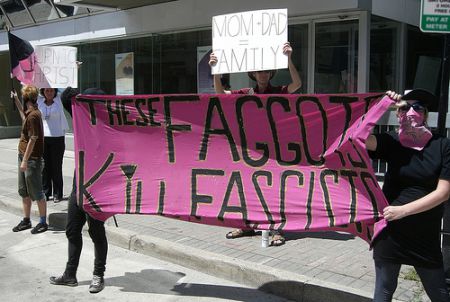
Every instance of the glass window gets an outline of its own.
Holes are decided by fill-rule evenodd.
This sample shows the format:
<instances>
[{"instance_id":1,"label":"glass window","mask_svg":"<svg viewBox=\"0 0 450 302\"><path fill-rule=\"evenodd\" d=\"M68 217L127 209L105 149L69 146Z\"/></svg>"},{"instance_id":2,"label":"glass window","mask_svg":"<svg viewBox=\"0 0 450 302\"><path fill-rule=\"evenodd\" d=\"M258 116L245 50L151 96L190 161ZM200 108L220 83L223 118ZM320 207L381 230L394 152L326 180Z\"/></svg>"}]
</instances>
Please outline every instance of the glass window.
<instances>
[{"instance_id":1,"label":"glass window","mask_svg":"<svg viewBox=\"0 0 450 302\"><path fill-rule=\"evenodd\" d=\"M350 20L348 21L343 21L320 23L316 23L315 45L315 66L314 89L315 93L348 93L357 91L357 71L358 67L357 63L358 43L358 20Z\"/></svg>"},{"instance_id":2,"label":"glass window","mask_svg":"<svg viewBox=\"0 0 450 302\"><path fill-rule=\"evenodd\" d=\"M211 30L203 30L205 31L186 32L161 35L156 36L154 40L154 51L153 88L153 93L197 93L197 46L210 46L212 43L212 35Z\"/></svg>"},{"instance_id":3,"label":"glass window","mask_svg":"<svg viewBox=\"0 0 450 302\"><path fill-rule=\"evenodd\" d=\"M422 33L417 27L412 26L408 26L407 41L407 49L405 81L405 89L419 88L423 88L428 90L438 96L440 95L440 73L442 53L443 43L443 35L441 34ZM435 108L431 107L431 111L437 111L437 105Z\"/></svg>"},{"instance_id":4,"label":"glass window","mask_svg":"<svg viewBox=\"0 0 450 302\"><path fill-rule=\"evenodd\" d=\"M30 24L34 23L33 21L26 10L21 1L15 0L9 0L7 1L2 1L1 4L9 18L12 24L12 26L18 26Z\"/></svg>"},{"instance_id":5,"label":"glass window","mask_svg":"<svg viewBox=\"0 0 450 302\"><path fill-rule=\"evenodd\" d=\"M389 90L394 90L398 91L399 88L397 84L398 76L397 64L398 56L397 44L398 34L398 27L399 23L372 15L371 23L370 52L370 66L369 89L370 92L383 92Z\"/></svg>"},{"instance_id":6,"label":"glass window","mask_svg":"<svg viewBox=\"0 0 450 302\"><path fill-rule=\"evenodd\" d=\"M6 16L4 15L2 10L0 10L0 29L4 29L6 27L4 26L8 24L8 22Z\"/></svg>"},{"instance_id":7,"label":"glass window","mask_svg":"<svg viewBox=\"0 0 450 302\"><path fill-rule=\"evenodd\" d=\"M305 93L307 90L308 47L308 24L298 24L296 25L292 25L288 27L288 39L293 49L292 56L292 60L297 69L302 80L302 87L296 93ZM276 75L271 81L272 85L286 85L292 82L290 74L288 69L281 69L277 71Z\"/></svg>"},{"instance_id":8,"label":"glass window","mask_svg":"<svg viewBox=\"0 0 450 302\"><path fill-rule=\"evenodd\" d=\"M59 13L61 17L68 17L77 15L81 15L88 14L89 12L88 8L75 6L63 5L56 5L55 3L55 6Z\"/></svg>"},{"instance_id":9,"label":"glass window","mask_svg":"<svg viewBox=\"0 0 450 302\"><path fill-rule=\"evenodd\" d=\"M58 19L59 17L56 12L48 1L38 0L25 0L25 2L34 18L36 22L44 21L49 20Z\"/></svg>"}]
</instances>

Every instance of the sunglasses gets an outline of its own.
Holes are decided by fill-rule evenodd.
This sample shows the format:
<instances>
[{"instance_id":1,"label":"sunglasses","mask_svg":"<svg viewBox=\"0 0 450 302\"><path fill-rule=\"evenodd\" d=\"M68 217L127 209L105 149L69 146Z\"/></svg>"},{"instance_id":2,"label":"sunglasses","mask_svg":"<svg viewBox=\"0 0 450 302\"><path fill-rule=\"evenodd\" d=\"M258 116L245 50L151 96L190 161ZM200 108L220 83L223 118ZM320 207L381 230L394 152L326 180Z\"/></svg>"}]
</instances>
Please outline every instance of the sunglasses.
<instances>
[{"instance_id":1,"label":"sunglasses","mask_svg":"<svg viewBox=\"0 0 450 302\"><path fill-rule=\"evenodd\" d=\"M399 110L403 112L407 112L412 108L417 112L424 112L426 108L418 103L411 104L407 103L406 105L399 108Z\"/></svg>"}]
</instances>

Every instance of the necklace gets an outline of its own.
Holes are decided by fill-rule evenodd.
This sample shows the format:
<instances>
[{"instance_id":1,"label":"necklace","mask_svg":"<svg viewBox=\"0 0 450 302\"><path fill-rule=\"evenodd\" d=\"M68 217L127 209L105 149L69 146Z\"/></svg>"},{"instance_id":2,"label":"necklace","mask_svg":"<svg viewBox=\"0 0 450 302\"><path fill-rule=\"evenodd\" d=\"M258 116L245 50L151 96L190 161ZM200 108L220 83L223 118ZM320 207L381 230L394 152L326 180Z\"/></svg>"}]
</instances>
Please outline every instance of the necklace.
<instances>
[{"instance_id":1,"label":"necklace","mask_svg":"<svg viewBox=\"0 0 450 302\"><path fill-rule=\"evenodd\" d=\"M44 108L45 106L45 110L44 119L47 120L50 118L51 110L51 105L49 106L45 105Z\"/></svg>"}]
</instances>

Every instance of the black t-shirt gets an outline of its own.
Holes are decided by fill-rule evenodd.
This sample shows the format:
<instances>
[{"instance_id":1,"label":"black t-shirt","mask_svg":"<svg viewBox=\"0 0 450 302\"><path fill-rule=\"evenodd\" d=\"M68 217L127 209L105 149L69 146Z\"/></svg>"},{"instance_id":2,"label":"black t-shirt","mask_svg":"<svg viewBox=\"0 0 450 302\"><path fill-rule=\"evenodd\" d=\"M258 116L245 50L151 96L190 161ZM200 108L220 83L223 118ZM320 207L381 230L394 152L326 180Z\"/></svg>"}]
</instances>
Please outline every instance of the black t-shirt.
<instances>
[{"instance_id":1,"label":"black t-shirt","mask_svg":"<svg viewBox=\"0 0 450 302\"><path fill-rule=\"evenodd\" d=\"M385 160L388 164L388 169L385 175L383 191L390 205L401 205L406 204L424 196L435 190L439 179L450 180L450 140L434 136L421 151L404 147L400 144L397 132L391 132L376 135L377 141L377 150L369 153L372 158ZM442 257L440 243L440 231L443 209L441 205L427 211L406 217L402 219L388 222L387 226L374 242L374 259L428 268L442 267Z\"/></svg>"}]
</instances>

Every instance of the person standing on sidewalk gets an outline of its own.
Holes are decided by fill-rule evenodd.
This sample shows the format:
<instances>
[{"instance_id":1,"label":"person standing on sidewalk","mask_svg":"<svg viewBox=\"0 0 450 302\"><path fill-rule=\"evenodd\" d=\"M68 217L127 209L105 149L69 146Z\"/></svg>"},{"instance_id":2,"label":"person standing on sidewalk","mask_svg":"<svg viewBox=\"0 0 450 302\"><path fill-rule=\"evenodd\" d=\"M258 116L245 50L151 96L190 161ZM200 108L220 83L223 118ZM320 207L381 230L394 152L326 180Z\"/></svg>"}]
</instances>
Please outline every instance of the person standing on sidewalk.
<instances>
[{"instance_id":1,"label":"person standing on sidewalk","mask_svg":"<svg viewBox=\"0 0 450 302\"><path fill-rule=\"evenodd\" d=\"M50 276L50 283L54 285L77 286L78 284L76 276L83 244L82 233L83 226L88 222L89 230L89 234L94 244L95 254L93 277L89 289L89 293L97 293L103 290L105 285L104 280L104 275L106 264L108 245L107 239L105 231L104 222L95 219L88 215L77 203L77 195L76 178L74 173L73 185L71 194L69 198L66 230L66 234L68 241L68 259L64 273L60 276ZM79 90L69 87L61 94L61 99L64 107L72 117L71 103L71 99L79 93ZM106 94L98 88L90 88L84 91L84 94Z\"/></svg>"},{"instance_id":2,"label":"person standing on sidewalk","mask_svg":"<svg viewBox=\"0 0 450 302\"><path fill-rule=\"evenodd\" d=\"M15 92L11 92L11 96L14 100L22 120L22 128L18 148L19 153L18 160L19 167L18 176L18 192L22 199L23 210L24 216L18 225L13 228L13 232L17 232L29 229L32 227L30 218L32 201L36 200L39 212L39 222L31 231L32 235L47 231L48 227L46 220L47 207L42 187L43 151L44 146L43 127L41 114L37 107L38 90L35 86L27 85L22 87L21 93L26 109L25 111Z\"/></svg>"},{"instance_id":3,"label":"person standing on sidewalk","mask_svg":"<svg viewBox=\"0 0 450 302\"><path fill-rule=\"evenodd\" d=\"M267 70L251 72L248 72L248 76L257 83L254 88L241 88L243 89L229 91L224 89L220 74L215 74L213 78L214 80L214 86L216 93L223 94L288 94L296 92L302 85L302 81L298 72L292 60L292 48L289 42L286 42L283 46L283 54L288 55L288 67L292 81L290 84L282 86L272 86L270 82L273 77L275 76L276 70ZM245 236L251 236L255 235L255 231L252 229L235 229L226 234L226 239L233 239ZM285 244L285 238L282 232L277 230L272 231L273 235L270 245L273 246L279 246ZM211 53L209 63L211 67L217 64L218 60L214 53Z\"/></svg>"},{"instance_id":4,"label":"person standing on sidewalk","mask_svg":"<svg viewBox=\"0 0 450 302\"><path fill-rule=\"evenodd\" d=\"M63 198L63 177L62 168L65 149L65 132L69 129L60 98L57 93L57 89L51 88L41 88L40 91L41 97L38 98L38 107L41 113L43 119L44 133L44 152L43 156L45 165L43 171L43 189L47 201L52 196L55 203L60 202Z\"/></svg>"},{"instance_id":5,"label":"person standing on sidewalk","mask_svg":"<svg viewBox=\"0 0 450 302\"><path fill-rule=\"evenodd\" d=\"M445 278L440 240L441 223L443 211L443 203L449 199L450 193L450 140L433 134L427 125L428 107L437 103L437 98L428 91L421 89L414 89L403 96L391 91L386 92L388 96L397 102L397 116L400 126L398 131L371 135L366 139L366 147L372 158L385 160L388 166L382 190L390 204L383 209L383 215L388 224L372 242L376 276L374 297L373 302L391 301L397 285L401 264L413 265L431 302L450 302Z\"/></svg>"}]
</instances>

